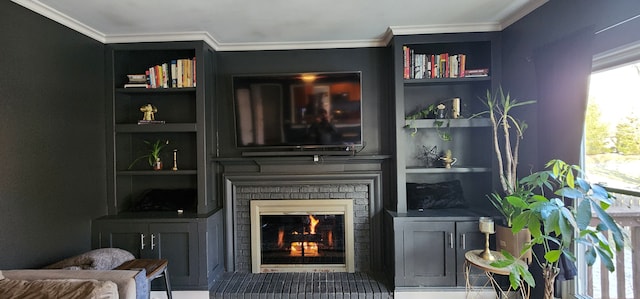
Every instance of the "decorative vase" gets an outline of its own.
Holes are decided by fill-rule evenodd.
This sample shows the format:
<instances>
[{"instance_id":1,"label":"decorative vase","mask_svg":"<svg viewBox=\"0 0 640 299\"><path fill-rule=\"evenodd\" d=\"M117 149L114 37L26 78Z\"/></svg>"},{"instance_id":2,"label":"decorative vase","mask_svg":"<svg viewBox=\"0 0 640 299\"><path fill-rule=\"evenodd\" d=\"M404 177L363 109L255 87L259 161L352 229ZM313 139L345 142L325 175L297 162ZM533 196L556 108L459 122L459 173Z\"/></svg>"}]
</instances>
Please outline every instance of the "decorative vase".
<instances>
[{"instance_id":1,"label":"decorative vase","mask_svg":"<svg viewBox=\"0 0 640 299\"><path fill-rule=\"evenodd\" d=\"M504 250L516 257L520 256L522 250L531 240L531 234L528 229L524 229L515 234L512 232L511 227L500 225L496 225L495 229L496 233L495 235L496 243L496 250L500 252L500 251ZM522 256L522 260L524 260L529 265L532 261L532 254L530 250Z\"/></svg>"},{"instance_id":2,"label":"decorative vase","mask_svg":"<svg viewBox=\"0 0 640 299\"><path fill-rule=\"evenodd\" d=\"M159 158L153 163L152 167L153 165L153 170L159 171L157 170L162 170L163 166L163 165L162 161Z\"/></svg>"}]
</instances>

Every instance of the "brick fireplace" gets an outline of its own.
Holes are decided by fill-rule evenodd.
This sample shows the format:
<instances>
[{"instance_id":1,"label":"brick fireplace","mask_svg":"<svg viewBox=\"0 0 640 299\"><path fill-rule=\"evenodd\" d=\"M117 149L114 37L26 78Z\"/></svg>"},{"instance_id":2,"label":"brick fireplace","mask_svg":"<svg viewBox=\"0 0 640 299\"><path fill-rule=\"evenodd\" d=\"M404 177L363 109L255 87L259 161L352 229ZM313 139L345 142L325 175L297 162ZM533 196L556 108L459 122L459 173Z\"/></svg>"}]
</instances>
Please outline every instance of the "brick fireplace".
<instances>
[{"instance_id":1,"label":"brick fireplace","mask_svg":"<svg viewBox=\"0 0 640 299\"><path fill-rule=\"evenodd\" d=\"M247 175L239 174L228 174L224 175L225 185L226 233L226 254L227 271L232 271L248 273L252 272L251 223L250 202L264 200L273 201L284 200L294 200L298 202L326 200L346 200L351 201L353 208L353 234L354 246L353 270L357 272L375 270L376 266L381 264L381 224L380 220L382 211L381 199L380 173L348 173L293 175L289 174L251 174Z\"/></svg>"}]
</instances>

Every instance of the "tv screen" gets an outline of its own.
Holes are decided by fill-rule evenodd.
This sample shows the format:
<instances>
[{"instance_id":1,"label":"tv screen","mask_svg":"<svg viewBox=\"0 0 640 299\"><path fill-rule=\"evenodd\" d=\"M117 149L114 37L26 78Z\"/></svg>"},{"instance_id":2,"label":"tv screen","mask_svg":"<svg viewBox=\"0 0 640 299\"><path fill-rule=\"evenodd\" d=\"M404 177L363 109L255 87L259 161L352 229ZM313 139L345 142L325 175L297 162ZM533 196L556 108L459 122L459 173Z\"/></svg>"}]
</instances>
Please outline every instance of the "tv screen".
<instances>
[{"instance_id":1,"label":"tv screen","mask_svg":"<svg viewBox=\"0 0 640 299\"><path fill-rule=\"evenodd\" d=\"M237 147L243 149L292 148L349 148L362 145L361 72L318 72L312 73L253 75L239 75L233 77L233 87L236 129L235 133Z\"/></svg>"}]
</instances>

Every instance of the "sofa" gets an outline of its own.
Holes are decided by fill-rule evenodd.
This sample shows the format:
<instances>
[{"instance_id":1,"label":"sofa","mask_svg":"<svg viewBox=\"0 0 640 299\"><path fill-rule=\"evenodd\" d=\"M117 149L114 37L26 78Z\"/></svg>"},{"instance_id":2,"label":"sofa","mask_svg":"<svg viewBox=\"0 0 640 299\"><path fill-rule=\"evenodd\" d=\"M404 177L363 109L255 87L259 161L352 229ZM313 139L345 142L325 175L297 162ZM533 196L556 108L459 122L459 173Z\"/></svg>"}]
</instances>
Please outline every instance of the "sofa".
<instances>
[{"instance_id":1,"label":"sofa","mask_svg":"<svg viewBox=\"0 0 640 299\"><path fill-rule=\"evenodd\" d=\"M133 259L133 255L121 249L106 248L92 251L75 256L50 265L42 269L28 269L0 270L0 298L6 299L13 298L56 298L135 299L149 299L149 284L146 277L146 269L124 270L112 270L124 262Z\"/></svg>"}]
</instances>

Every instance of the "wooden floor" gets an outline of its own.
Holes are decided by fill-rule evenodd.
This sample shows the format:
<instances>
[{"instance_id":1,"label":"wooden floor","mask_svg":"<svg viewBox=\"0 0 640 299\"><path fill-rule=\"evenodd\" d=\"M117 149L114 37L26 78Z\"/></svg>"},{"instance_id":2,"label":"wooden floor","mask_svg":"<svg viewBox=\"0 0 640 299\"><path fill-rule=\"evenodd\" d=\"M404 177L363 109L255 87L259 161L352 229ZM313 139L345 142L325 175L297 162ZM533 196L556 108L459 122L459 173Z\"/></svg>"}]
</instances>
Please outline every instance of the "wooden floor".
<instances>
[{"instance_id":1,"label":"wooden floor","mask_svg":"<svg viewBox=\"0 0 640 299\"><path fill-rule=\"evenodd\" d=\"M393 298L393 292L376 276L365 273L264 273L260 274L244 273L224 273L215 283L210 292L210 298L233 298L268 299L283 298L314 298L322 299L326 298L347 299L359 298L366 299L376 299Z\"/></svg>"}]
</instances>

